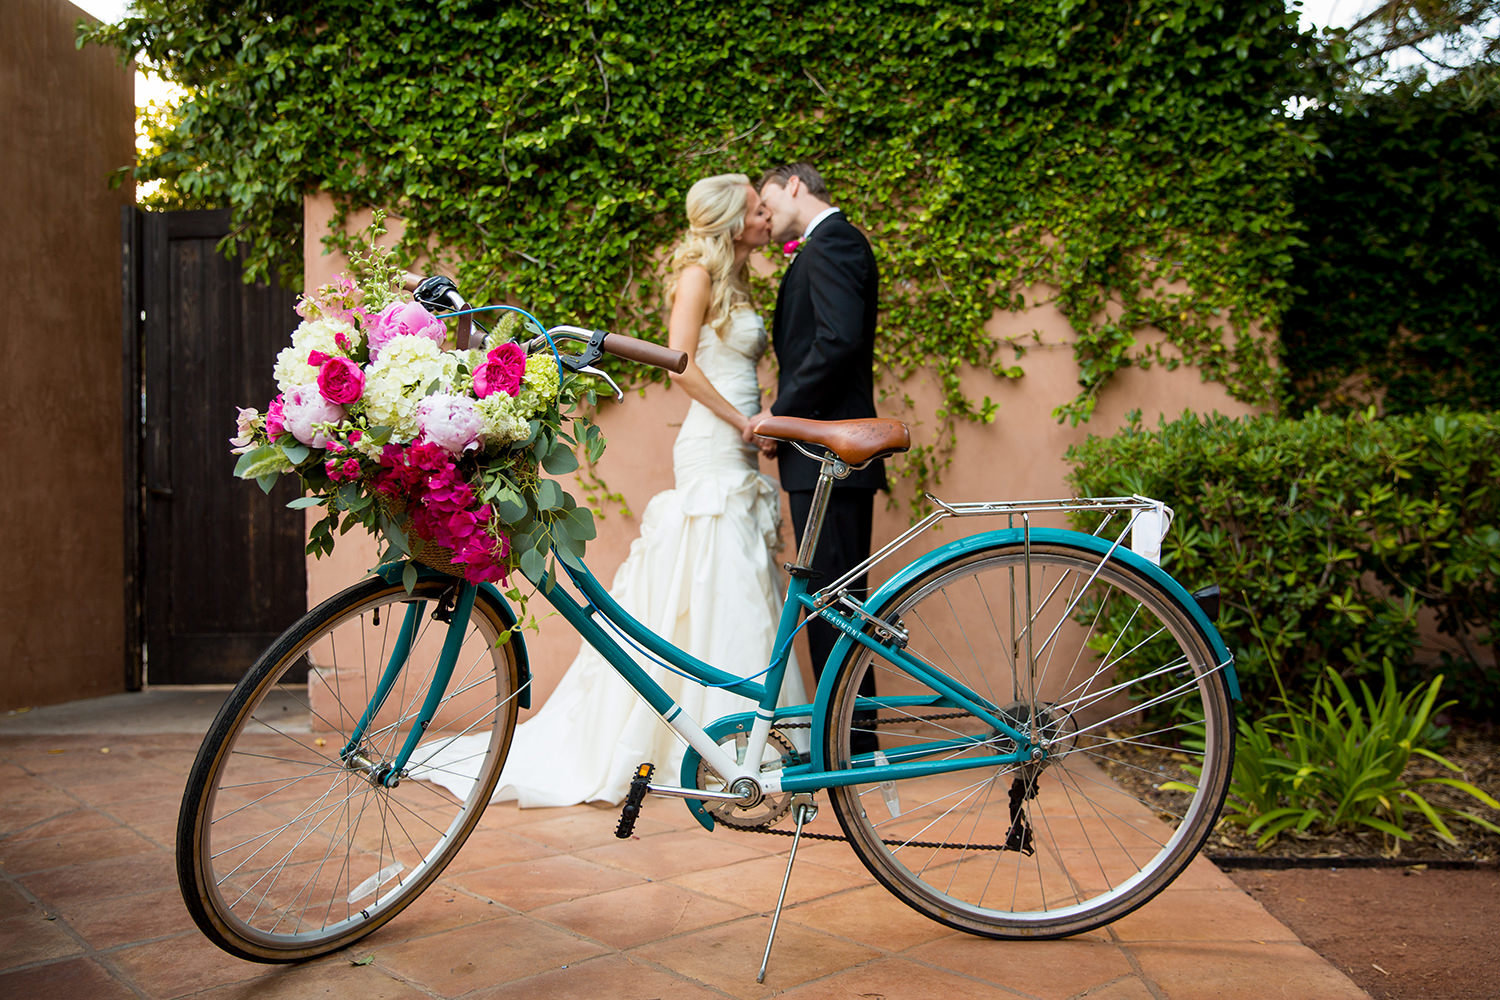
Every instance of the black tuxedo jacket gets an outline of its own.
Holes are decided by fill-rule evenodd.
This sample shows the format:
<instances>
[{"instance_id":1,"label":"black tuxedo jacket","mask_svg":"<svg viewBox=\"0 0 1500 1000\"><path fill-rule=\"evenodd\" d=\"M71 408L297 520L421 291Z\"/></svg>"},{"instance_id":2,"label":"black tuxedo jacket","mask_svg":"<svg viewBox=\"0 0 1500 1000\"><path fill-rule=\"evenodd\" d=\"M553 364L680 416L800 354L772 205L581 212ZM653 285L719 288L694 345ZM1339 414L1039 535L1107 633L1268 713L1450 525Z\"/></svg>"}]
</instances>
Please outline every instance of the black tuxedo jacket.
<instances>
[{"instance_id":1,"label":"black tuxedo jacket","mask_svg":"<svg viewBox=\"0 0 1500 1000\"><path fill-rule=\"evenodd\" d=\"M772 324L772 344L779 366L777 397L770 410L774 415L833 420L874 417L873 360L879 279L875 258L866 238L839 212L821 221L788 268L780 284ZM790 491L814 489L819 465L784 442L778 450L781 487ZM883 463L875 462L834 485L878 490L887 486Z\"/></svg>"}]
</instances>

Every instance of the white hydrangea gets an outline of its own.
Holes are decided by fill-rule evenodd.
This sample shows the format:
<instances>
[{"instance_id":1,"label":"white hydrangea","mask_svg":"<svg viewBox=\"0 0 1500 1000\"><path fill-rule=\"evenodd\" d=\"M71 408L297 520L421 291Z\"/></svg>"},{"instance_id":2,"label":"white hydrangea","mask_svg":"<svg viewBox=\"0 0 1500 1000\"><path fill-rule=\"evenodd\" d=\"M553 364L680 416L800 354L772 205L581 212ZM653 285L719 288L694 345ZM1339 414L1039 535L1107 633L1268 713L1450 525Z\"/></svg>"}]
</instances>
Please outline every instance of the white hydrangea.
<instances>
[{"instance_id":1,"label":"white hydrangea","mask_svg":"<svg viewBox=\"0 0 1500 1000\"><path fill-rule=\"evenodd\" d=\"M278 353L274 371L279 390L284 394L297 388L315 383L319 369L308 362L311 353L316 350L328 355L343 354L337 342L338 335L342 334L352 343L358 336L358 331L346 322L325 317L313 320L304 320L292 334L292 344Z\"/></svg>"},{"instance_id":2,"label":"white hydrangea","mask_svg":"<svg viewBox=\"0 0 1500 1000\"><path fill-rule=\"evenodd\" d=\"M426 395L429 386L437 381L440 391L456 377L458 361L452 354L444 355L432 341L420 336L400 336L388 341L377 360L368 367L363 398L369 425L392 427L392 440L396 443L409 443L420 434L416 407Z\"/></svg>"},{"instance_id":3,"label":"white hydrangea","mask_svg":"<svg viewBox=\"0 0 1500 1000\"><path fill-rule=\"evenodd\" d=\"M476 405L483 424L480 436L486 446L504 446L523 440L529 435L529 425L527 417L523 412L519 400L501 392L477 401Z\"/></svg>"}]
</instances>

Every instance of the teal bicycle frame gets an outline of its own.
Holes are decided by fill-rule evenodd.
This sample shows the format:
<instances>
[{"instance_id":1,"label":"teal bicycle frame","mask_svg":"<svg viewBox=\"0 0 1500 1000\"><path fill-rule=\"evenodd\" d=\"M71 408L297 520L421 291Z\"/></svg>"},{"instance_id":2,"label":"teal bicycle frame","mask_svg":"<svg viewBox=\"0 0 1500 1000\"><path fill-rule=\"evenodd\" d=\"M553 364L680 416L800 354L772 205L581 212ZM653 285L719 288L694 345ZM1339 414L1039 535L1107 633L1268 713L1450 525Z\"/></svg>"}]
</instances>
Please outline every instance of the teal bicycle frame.
<instances>
[{"instance_id":1,"label":"teal bicycle frame","mask_svg":"<svg viewBox=\"0 0 1500 1000\"><path fill-rule=\"evenodd\" d=\"M705 762L729 786L738 778L751 777L766 795L806 792L870 781L875 768L887 781L1043 759L1046 751L1007 719L994 703L905 651L879 617L886 606L905 586L934 568L976 551L996 546L1064 542L1126 564L1168 591L1185 607L1213 649L1236 699L1240 695L1232 659L1205 611L1184 588L1153 563L1115 540L1079 532L1027 526L980 533L940 546L901 568L863 603L847 592L838 592L836 604L825 597L842 583L810 595L806 576L792 575L777 627L772 659L758 681L727 673L683 651L634 618L614 600L584 564L557 563L580 597L574 597L554 574L539 582L541 593L558 612L688 744L679 788L651 790L682 797L701 824L712 830L714 819L694 795L698 762ZM991 728L990 735L930 743L908 750L892 749L879 762L870 754L854 756L847 767L828 769L822 728L838 670L824 670L812 704L779 706L777 702L802 614L819 616L843 633L829 658L832 664L842 663L859 645L921 682L936 695L858 698L855 709L886 707L951 708L969 712ZM722 688L756 702L757 710L714 720L694 720L640 665L634 655L599 622L601 617L647 654L704 685ZM441 662L411 736L381 776L385 784L395 784L444 694L477 587L458 581ZM411 602L403 628L371 702L343 753L356 755L365 727L374 717L399 674L425 602ZM762 753L777 722L811 720L812 748L810 759L798 759L779 769L761 771ZM742 763L725 751L719 741L737 733L749 733ZM993 745L994 754L954 757L951 752ZM928 525L924 521L886 549L898 547ZM991 513L978 508L964 513Z\"/></svg>"}]
</instances>

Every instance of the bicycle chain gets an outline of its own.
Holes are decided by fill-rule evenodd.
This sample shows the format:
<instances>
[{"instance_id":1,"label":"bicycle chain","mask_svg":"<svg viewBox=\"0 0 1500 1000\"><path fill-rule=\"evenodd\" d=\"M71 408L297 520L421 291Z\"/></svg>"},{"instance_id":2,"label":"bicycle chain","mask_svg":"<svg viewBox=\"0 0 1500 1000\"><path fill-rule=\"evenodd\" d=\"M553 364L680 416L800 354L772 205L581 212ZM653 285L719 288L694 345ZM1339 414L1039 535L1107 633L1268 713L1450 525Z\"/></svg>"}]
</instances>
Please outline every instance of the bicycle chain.
<instances>
[{"instance_id":1,"label":"bicycle chain","mask_svg":"<svg viewBox=\"0 0 1500 1000\"><path fill-rule=\"evenodd\" d=\"M891 846L942 849L960 849L978 851L1002 851L1015 849L1003 844L971 844L957 845L927 841L903 841L882 839L882 845ZM970 712L955 712L931 716L872 720L875 726L917 721L927 722L972 717ZM749 827L735 826L725 823L727 827L741 832L788 837L797 837L797 831L764 827ZM848 836L803 831L802 838L827 841L848 842ZM784 723L776 725L776 729L811 729L811 723Z\"/></svg>"}]
</instances>

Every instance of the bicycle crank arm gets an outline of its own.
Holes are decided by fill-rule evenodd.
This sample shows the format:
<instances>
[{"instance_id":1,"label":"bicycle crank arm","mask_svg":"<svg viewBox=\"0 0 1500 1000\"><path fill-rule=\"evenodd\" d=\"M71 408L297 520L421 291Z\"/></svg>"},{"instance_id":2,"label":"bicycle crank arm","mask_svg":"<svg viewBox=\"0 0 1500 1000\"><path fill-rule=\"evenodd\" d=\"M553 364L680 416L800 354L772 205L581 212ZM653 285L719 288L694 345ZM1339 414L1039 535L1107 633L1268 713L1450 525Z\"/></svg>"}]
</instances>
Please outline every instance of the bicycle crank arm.
<instances>
[{"instance_id":1,"label":"bicycle crank arm","mask_svg":"<svg viewBox=\"0 0 1500 1000\"><path fill-rule=\"evenodd\" d=\"M689 788L649 784L646 790L651 794L664 797L673 797L711 801L742 802L746 800L746 796L732 792L717 792L694 788Z\"/></svg>"}]
</instances>

